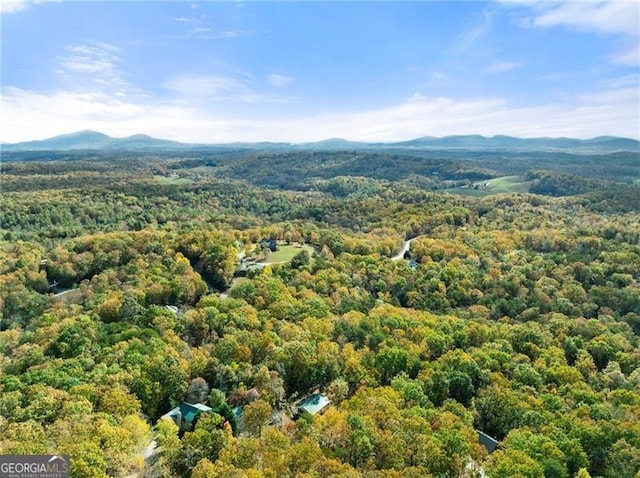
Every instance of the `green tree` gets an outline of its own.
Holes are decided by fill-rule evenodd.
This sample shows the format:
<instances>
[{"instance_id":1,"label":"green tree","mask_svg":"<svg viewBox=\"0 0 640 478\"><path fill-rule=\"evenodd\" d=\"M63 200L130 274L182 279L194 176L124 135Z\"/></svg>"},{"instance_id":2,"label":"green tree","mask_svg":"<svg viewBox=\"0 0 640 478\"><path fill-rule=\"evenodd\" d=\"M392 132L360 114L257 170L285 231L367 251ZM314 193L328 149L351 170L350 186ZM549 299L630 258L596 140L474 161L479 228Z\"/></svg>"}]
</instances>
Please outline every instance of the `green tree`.
<instances>
[{"instance_id":1,"label":"green tree","mask_svg":"<svg viewBox=\"0 0 640 478\"><path fill-rule=\"evenodd\" d=\"M258 436L261 434L263 426L267 424L271 417L272 410L270 404L260 398L247 405L243 408L242 421L243 428L252 436Z\"/></svg>"},{"instance_id":2,"label":"green tree","mask_svg":"<svg viewBox=\"0 0 640 478\"><path fill-rule=\"evenodd\" d=\"M497 450L490 456L485 469L486 475L491 478L501 478L505 477L520 478L544 478L544 471L542 466L523 452L516 450Z\"/></svg>"}]
</instances>

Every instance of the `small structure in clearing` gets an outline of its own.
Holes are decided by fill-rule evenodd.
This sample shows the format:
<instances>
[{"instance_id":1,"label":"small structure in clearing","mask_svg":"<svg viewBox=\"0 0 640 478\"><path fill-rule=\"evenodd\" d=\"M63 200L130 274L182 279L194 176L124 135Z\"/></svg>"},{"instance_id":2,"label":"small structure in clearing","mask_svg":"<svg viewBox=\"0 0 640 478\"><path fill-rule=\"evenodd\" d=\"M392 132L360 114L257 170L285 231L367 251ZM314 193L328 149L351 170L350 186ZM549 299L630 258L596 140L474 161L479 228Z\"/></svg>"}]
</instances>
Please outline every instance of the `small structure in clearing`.
<instances>
[{"instance_id":1,"label":"small structure in clearing","mask_svg":"<svg viewBox=\"0 0 640 478\"><path fill-rule=\"evenodd\" d=\"M263 238L260 242L260 248L263 249L269 248L273 253L279 249L276 239L271 239Z\"/></svg>"}]
</instances>

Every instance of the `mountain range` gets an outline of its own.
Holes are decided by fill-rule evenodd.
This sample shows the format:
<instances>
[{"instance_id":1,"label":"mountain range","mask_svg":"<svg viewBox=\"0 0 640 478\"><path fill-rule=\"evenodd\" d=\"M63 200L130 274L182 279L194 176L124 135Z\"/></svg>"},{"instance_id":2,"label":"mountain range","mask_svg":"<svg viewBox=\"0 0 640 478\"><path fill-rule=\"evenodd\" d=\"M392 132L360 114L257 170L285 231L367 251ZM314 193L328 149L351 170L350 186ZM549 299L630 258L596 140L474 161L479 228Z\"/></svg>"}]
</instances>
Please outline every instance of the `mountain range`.
<instances>
[{"instance_id":1,"label":"mountain range","mask_svg":"<svg viewBox=\"0 0 640 478\"><path fill-rule=\"evenodd\" d=\"M1 145L2 150L8 152L40 151L89 150L115 151L120 150L136 151L202 149L214 147L265 150L367 150L375 149L396 150L458 150L481 151L557 151L588 153L603 153L619 151L627 151L640 152L640 141L634 139L608 136L600 136L592 139L558 138L522 138L500 135L489 137L478 135L460 135L440 137L426 136L403 142L377 143L356 142L338 138L329 139L317 142L292 144L264 142L256 143L232 143L192 144L156 138L142 134L138 134L122 138L115 138L99 132L87 130L41 140Z\"/></svg>"}]
</instances>

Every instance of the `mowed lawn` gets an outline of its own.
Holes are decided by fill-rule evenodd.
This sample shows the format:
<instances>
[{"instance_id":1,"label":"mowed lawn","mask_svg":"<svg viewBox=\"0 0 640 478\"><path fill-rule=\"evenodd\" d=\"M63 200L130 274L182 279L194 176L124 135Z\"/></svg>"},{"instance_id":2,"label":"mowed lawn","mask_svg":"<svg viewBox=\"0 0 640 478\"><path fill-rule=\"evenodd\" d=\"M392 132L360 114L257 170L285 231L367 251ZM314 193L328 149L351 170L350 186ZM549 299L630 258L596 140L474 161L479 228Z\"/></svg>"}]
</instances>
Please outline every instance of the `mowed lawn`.
<instances>
[{"instance_id":1,"label":"mowed lawn","mask_svg":"<svg viewBox=\"0 0 640 478\"><path fill-rule=\"evenodd\" d=\"M194 182L189 179L176 176L170 176L154 175L154 179L161 185L181 185L190 184Z\"/></svg>"},{"instance_id":2,"label":"mowed lawn","mask_svg":"<svg viewBox=\"0 0 640 478\"><path fill-rule=\"evenodd\" d=\"M305 244L305 245L294 244L290 245L279 245L279 250L271 253L268 256L262 263L270 264L279 263L289 262L294 257L303 250L307 250L311 255L314 251L313 247Z\"/></svg>"},{"instance_id":3,"label":"mowed lawn","mask_svg":"<svg viewBox=\"0 0 640 478\"><path fill-rule=\"evenodd\" d=\"M446 192L469 196L482 197L495 194L506 193L527 193L531 182L525 180L519 176L506 176L475 183L473 186L478 186L478 189L471 188L450 188L445 190ZM488 183L488 187L484 185Z\"/></svg>"}]
</instances>

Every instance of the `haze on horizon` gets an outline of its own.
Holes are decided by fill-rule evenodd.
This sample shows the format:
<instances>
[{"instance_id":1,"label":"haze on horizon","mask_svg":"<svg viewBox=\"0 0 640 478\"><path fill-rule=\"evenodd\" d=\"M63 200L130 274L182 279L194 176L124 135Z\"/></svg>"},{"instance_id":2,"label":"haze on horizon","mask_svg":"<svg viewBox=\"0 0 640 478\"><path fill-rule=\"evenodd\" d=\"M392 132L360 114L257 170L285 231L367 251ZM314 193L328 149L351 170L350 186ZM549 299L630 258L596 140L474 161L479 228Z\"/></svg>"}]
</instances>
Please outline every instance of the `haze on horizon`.
<instances>
[{"instance_id":1,"label":"haze on horizon","mask_svg":"<svg viewBox=\"0 0 640 478\"><path fill-rule=\"evenodd\" d=\"M186 142L282 141L303 142L338 137L363 141L399 141L424 136L467 134L590 138L606 134L640 139L640 9L636 1L607 1L537 2L522 0L479 2L326 2L232 2L62 2L3 0L0 15L2 50L0 141L13 143L89 129L120 137L139 133Z\"/></svg>"}]
</instances>

